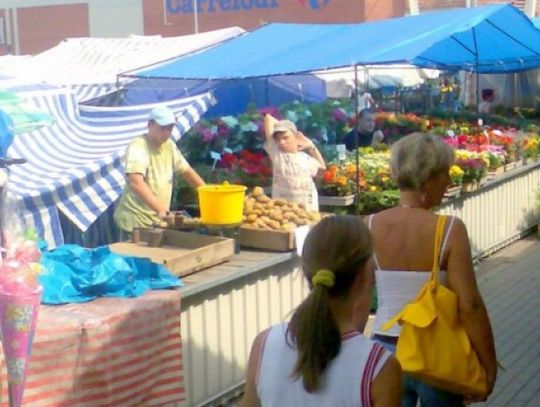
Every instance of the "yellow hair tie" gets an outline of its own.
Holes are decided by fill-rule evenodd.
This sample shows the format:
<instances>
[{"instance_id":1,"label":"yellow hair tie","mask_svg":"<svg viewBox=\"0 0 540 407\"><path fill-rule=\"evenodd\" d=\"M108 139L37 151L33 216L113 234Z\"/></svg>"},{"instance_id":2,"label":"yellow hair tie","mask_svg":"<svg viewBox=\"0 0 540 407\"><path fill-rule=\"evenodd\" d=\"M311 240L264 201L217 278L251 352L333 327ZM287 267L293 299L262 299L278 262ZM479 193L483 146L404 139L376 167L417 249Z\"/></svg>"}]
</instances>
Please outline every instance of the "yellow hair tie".
<instances>
[{"instance_id":1,"label":"yellow hair tie","mask_svg":"<svg viewBox=\"0 0 540 407\"><path fill-rule=\"evenodd\" d=\"M334 286L335 280L335 274L330 270L326 269L322 269L318 271L317 271L313 277L312 278L312 284L315 286L320 285L324 286L328 288L332 288Z\"/></svg>"}]
</instances>

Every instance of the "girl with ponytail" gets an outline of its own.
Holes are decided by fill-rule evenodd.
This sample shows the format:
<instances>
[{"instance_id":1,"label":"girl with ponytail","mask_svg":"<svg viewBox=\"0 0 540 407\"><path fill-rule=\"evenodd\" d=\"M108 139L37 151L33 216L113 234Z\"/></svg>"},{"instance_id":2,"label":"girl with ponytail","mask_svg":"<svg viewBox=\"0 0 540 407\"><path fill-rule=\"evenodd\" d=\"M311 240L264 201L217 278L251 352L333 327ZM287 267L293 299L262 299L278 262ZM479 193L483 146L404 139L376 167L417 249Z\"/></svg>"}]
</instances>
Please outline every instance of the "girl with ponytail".
<instances>
[{"instance_id":1,"label":"girl with ponytail","mask_svg":"<svg viewBox=\"0 0 540 407\"><path fill-rule=\"evenodd\" d=\"M401 371L398 363L383 347L366 338L358 330L362 330L367 320L373 282L373 272L369 261L372 254L372 240L369 231L360 218L351 216L334 216L323 219L311 229L304 244L302 256L302 268L311 292L294 312L289 323L278 324L259 334L253 343L248 369L244 400L244 407L261 406L353 406L358 407L377 406L399 406L401 387Z\"/></svg>"}]
</instances>

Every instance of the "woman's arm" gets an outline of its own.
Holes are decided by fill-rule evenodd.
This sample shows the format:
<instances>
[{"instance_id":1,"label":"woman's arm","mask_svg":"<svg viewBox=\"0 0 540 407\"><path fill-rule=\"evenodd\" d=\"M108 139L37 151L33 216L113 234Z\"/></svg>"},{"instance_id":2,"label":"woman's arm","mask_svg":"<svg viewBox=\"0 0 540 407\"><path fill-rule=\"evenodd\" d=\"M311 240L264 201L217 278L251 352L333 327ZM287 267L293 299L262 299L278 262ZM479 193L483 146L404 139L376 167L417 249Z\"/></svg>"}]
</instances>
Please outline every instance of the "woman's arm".
<instances>
[{"instance_id":1,"label":"woman's arm","mask_svg":"<svg viewBox=\"0 0 540 407\"><path fill-rule=\"evenodd\" d=\"M267 329L257 335L252 345L248 365L246 384L244 390L244 396L242 402L242 407L260 407L261 405L257 393L256 386L257 376L259 369L260 358L265 341L269 330Z\"/></svg>"},{"instance_id":2,"label":"woman's arm","mask_svg":"<svg viewBox=\"0 0 540 407\"><path fill-rule=\"evenodd\" d=\"M447 269L448 287L458 295L459 316L470 339L473 347L476 351L480 360L486 371L488 380L488 392L486 396L490 394L494 385L497 373L496 353L490 320L484 303L478 288L474 272L469 241L465 225L460 219L456 219L449 238Z\"/></svg>"},{"instance_id":3,"label":"woman's arm","mask_svg":"<svg viewBox=\"0 0 540 407\"><path fill-rule=\"evenodd\" d=\"M264 128L265 138L267 141L272 138L272 135L274 131L274 127L277 120L273 116L269 114L265 114L264 117Z\"/></svg>"},{"instance_id":4,"label":"woman's arm","mask_svg":"<svg viewBox=\"0 0 540 407\"><path fill-rule=\"evenodd\" d=\"M316 160L319 165L319 170L323 170L326 169L326 165L324 159L319 151L313 142L302 133L303 132L298 131L296 135L298 142L297 140L298 149L305 152L309 155Z\"/></svg>"},{"instance_id":5,"label":"woman's arm","mask_svg":"<svg viewBox=\"0 0 540 407\"><path fill-rule=\"evenodd\" d=\"M398 361L392 356L390 356L381 370L372 382L371 391L371 397L374 407L399 407L401 399L402 387L401 383L402 377L401 367Z\"/></svg>"}]
</instances>

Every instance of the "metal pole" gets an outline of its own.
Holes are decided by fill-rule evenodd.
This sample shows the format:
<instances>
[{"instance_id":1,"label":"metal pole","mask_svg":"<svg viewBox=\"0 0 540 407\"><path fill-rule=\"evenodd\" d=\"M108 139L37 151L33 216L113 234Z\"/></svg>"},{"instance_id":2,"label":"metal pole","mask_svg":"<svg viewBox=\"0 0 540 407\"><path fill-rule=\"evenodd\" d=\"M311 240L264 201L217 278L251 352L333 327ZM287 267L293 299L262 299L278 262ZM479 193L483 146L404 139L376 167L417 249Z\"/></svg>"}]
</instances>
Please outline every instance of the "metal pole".
<instances>
[{"instance_id":1,"label":"metal pole","mask_svg":"<svg viewBox=\"0 0 540 407\"><path fill-rule=\"evenodd\" d=\"M194 14L194 31L196 34L199 33L198 14L198 0L193 0Z\"/></svg>"},{"instance_id":2,"label":"metal pole","mask_svg":"<svg viewBox=\"0 0 540 407\"><path fill-rule=\"evenodd\" d=\"M477 43L476 32L474 27L473 26L472 31L475 50L475 67L476 89L476 116L478 129L479 131L479 113L480 93L479 72L478 73L479 67L479 59Z\"/></svg>"},{"instance_id":3,"label":"metal pole","mask_svg":"<svg viewBox=\"0 0 540 407\"><path fill-rule=\"evenodd\" d=\"M358 72L357 65L354 65L354 79L355 87L354 96L355 116L356 118L353 131L354 137L354 149L356 166L355 199L355 208L354 213L358 216L359 208L359 183L360 179L359 162L358 148L359 144L359 137L358 133L356 129L358 117L358 109L359 105L358 98Z\"/></svg>"}]
</instances>

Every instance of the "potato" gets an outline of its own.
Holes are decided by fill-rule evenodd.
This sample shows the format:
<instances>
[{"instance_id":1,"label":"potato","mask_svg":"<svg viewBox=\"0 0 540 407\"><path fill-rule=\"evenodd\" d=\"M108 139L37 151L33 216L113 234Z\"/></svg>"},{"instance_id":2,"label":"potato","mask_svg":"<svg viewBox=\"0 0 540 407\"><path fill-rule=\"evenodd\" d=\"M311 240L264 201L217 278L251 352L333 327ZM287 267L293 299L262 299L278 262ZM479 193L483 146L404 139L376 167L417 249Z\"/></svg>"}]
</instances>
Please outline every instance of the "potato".
<instances>
[{"instance_id":1,"label":"potato","mask_svg":"<svg viewBox=\"0 0 540 407\"><path fill-rule=\"evenodd\" d=\"M295 216L294 212L290 211L283 213L283 218L289 220L294 220Z\"/></svg>"},{"instance_id":2,"label":"potato","mask_svg":"<svg viewBox=\"0 0 540 407\"><path fill-rule=\"evenodd\" d=\"M246 214L247 216L252 215L261 216L262 214L262 210L258 209L253 209L251 210L246 212Z\"/></svg>"},{"instance_id":3,"label":"potato","mask_svg":"<svg viewBox=\"0 0 540 407\"><path fill-rule=\"evenodd\" d=\"M257 186L253 188L251 195L254 197L256 197L264 194L264 189L262 187L258 186Z\"/></svg>"},{"instance_id":4,"label":"potato","mask_svg":"<svg viewBox=\"0 0 540 407\"><path fill-rule=\"evenodd\" d=\"M247 215L245 221L249 223L253 223L256 222L257 218L257 215L255 214L250 214L252 215Z\"/></svg>"},{"instance_id":5,"label":"potato","mask_svg":"<svg viewBox=\"0 0 540 407\"><path fill-rule=\"evenodd\" d=\"M311 212L308 214L310 219L312 222L316 222L320 220L321 218L321 214L317 212Z\"/></svg>"},{"instance_id":6,"label":"potato","mask_svg":"<svg viewBox=\"0 0 540 407\"><path fill-rule=\"evenodd\" d=\"M263 206L265 205L259 202L256 202L254 205L254 209L260 209L260 210L264 209L265 206Z\"/></svg>"},{"instance_id":7,"label":"potato","mask_svg":"<svg viewBox=\"0 0 540 407\"><path fill-rule=\"evenodd\" d=\"M285 231L293 231L295 229L295 225L294 225L290 223L286 223L281 225L281 229Z\"/></svg>"},{"instance_id":8,"label":"potato","mask_svg":"<svg viewBox=\"0 0 540 407\"><path fill-rule=\"evenodd\" d=\"M279 206L283 206L287 205L287 202L285 200L281 199L274 199L274 201L275 205Z\"/></svg>"},{"instance_id":9,"label":"potato","mask_svg":"<svg viewBox=\"0 0 540 407\"><path fill-rule=\"evenodd\" d=\"M264 204L268 203L270 200L271 199L267 196L263 194L264 195L258 195L256 198L257 201Z\"/></svg>"}]
</instances>

